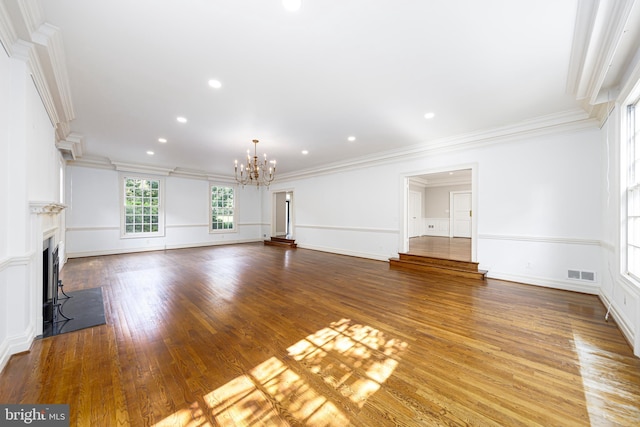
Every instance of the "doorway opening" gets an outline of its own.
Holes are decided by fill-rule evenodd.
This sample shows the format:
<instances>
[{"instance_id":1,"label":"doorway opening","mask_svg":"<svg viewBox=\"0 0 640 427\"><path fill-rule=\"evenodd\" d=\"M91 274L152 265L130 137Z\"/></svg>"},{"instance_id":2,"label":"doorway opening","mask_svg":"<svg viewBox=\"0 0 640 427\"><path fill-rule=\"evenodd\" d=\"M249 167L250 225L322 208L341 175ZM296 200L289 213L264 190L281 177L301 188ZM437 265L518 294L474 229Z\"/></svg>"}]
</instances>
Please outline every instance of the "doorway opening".
<instances>
[{"instance_id":1,"label":"doorway opening","mask_svg":"<svg viewBox=\"0 0 640 427\"><path fill-rule=\"evenodd\" d=\"M285 238L288 239L293 239L294 231L293 191L287 190L273 193L272 236Z\"/></svg>"},{"instance_id":2,"label":"doorway opening","mask_svg":"<svg viewBox=\"0 0 640 427\"><path fill-rule=\"evenodd\" d=\"M475 205L473 167L431 172L406 177L405 223L402 252L419 255L462 261L476 261L475 241L476 229L474 210Z\"/></svg>"}]
</instances>

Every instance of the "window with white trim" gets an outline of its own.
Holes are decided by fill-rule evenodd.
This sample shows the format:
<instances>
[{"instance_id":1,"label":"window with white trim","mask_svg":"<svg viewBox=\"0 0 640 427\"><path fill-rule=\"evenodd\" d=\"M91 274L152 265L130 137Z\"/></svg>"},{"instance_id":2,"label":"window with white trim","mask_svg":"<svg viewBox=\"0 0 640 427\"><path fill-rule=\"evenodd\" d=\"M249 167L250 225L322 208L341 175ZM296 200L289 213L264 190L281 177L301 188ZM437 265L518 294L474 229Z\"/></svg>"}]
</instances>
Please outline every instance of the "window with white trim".
<instances>
[{"instance_id":1,"label":"window with white trim","mask_svg":"<svg viewBox=\"0 0 640 427\"><path fill-rule=\"evenodd\" d=\"M214 185L210 185L210 233L236 231L236 218L235 195L234 187Z\"/></svg>"},{"instance_id":2,"label":"window with white trim","mask_svg":"<svg viewBox=\"0 0 640 427\"><path fill-rule=\"evenodd\" d=\"M161 179L129 176L122 176L122 201L121 224L121 233L123 237L151 237L164 236L164 216L162 196L164 182Z\"/></svg>"},{"instance_id":3,"label":"window with white trim","mask_svg":"<svg viewBox=\"0 0 640 427\"><path fill-rule=\"evenodd\" d=\"M628 106L628 141L626 149L627 176L626 189L627 219L626 232L627 271L629 275L640 281L640 102L636 101L635 103Z\"/></svg>"}]
</instances>

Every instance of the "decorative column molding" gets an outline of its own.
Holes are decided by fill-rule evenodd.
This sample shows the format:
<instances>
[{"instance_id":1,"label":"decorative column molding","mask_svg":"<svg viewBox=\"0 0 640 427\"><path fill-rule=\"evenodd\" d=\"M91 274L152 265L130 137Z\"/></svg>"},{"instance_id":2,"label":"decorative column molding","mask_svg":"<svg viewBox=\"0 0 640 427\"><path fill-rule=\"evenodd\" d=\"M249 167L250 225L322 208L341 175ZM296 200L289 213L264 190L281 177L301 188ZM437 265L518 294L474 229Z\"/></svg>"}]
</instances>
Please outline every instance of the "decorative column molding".
<instances>
[{"instance_id":1,"label":"decorative column molding","mask_svg":"<svg viewBox=\"0 0 640 427\"><path fill-rule=\"evenodd\" d=\"M42 214L49 215L54 215L59 213L67 207L66 205L55 202L43 201L33 201L29 203L31 213L38 215Z\"/></svg>"}]
</instances>

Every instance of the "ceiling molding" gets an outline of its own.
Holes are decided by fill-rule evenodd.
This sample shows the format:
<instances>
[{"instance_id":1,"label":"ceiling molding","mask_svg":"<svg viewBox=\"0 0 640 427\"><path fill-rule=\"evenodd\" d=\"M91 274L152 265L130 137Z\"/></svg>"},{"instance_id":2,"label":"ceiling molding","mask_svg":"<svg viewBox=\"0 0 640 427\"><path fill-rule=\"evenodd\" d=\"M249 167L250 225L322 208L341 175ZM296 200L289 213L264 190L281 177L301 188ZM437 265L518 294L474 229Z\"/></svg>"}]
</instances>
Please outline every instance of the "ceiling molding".
<instances>
[{"instance_id":1,"label":"ceiling molding","mask_svg":"<svg viewBox=\"0 0 640 427\"><path fill-rule=\"evenodd\" d=\"M36 31L32 33L32 38L34 42L44 47L42 54L48 61L55 84L57 98L64 117L64 122L69 122L75 118L75 112L73 106L69 83L69 79L66 67L66 62L63 45L62 35L60 29L47 23L43 23Z\"/></svg>"},{"instance_id":2,"label":"ceiling molding","mask_svg":"<svg viewBox=\"0 0 640 427\"><path fill-rule=\"evenodd\" d=\"M578 1L578 10L574 32L574 44L572 48L567 86L567 90L579 100L587 99L589 104L594 105L606 101L601 93L609 91L614 87L605 87L605 80L610 79L616 80L615 76L610 75L612 69L616 71L619 67L611 67L615 63L620 67L627 61L626 52L618 50L630 23L630 19L636 0L599 1L582 0Z\"/></svg>"},{"instance_id":3,"label":"ceiling molding","mask_svg":"<svg viewBox=\"0 0 640 427\"><path fill-rule=\"evenodd\" d=\"M136 164L114 161L110 161L117 171L128 172L141 173L168 176L176 169L174 168L166 168L157 166Z\"/></svg>"},{"instance_id":4,"label":"ceiling molding","mask_svg":"<svg viewBox=\"0 0 640 427\"><path fill-rule=\"evenodd\" d=\"M8 10L6 9L5 2L0 2L0 42L9 57L13 56L11 48L16 41L17 37L15 30L10 19Z\"/></svg>"},{"instance_id":5,"label":"ceiling molding","mask_svg":"<svg viewBox=\"0 0 640 427\"><path fill-rule=\"evenodd\" d=\"M475 149L506 142L516 142L553 133L576 131L597 128L599 124L598 120L590 116L583 109L578 109L524 121L519 123L488 130L465 134L454 137L439 139L423 144L416 145L407 149L386 151L344 162L327 164L319 167L277 176L278 182L317 176L413 159L417 156L433 155L453 151ZM67 165L74 166L154 174L222 182L235 182L233 176L214 174L203 171L182 168L160 167L115 161L106 158L88 157L78 157L72 160L66 160Z\"/></svg>"},{"instance_id":6,"label":"ceiling molding","mask_svg":"<svg viewBox=\"0 0 640 427\"><path fill-rule=\"evenodd\" d=\"M72 159L65 159L65 164L69 166L85 167L89 168L115 170L114 166L108 158L99 157L93 156L83 156L82 158Z\"/></svg>"},{"instance_id":7,"label":"ceiling molding","mask_svg":"<svg viewBox=\"0 0 640 427\"><path fill-rule=\"evenodd\" d=\"M65 140L71 130L70 121L75 118L67 71L61 31L56 27L44 22L44 16L40 3L36 0L8 0L0 3L0 40L8 55L12 58L24 61L28 66L34 84L56 133L56 140Z\"/></svg>"},{"instance_id":8,"label":"ceiling molding","mask_svg":"<svg viewBox=\"0 0 640 427\"><path fill-rule=\"evenodd\" d=\"M23 19L26 31L30 34L34 32L40 25L44 20L44 13L41 7L39 2L36 0L14 0L17 4L21 12L22 18Z\"/></svg>"},{"instance_id":9,"label":"ceiling molding","mask_svg":"<svg viewBox=\"0 0 640 427\"><path fill-rule=\"evenodd\" d=\"M395 162L411 160L418 156L434 155L454 151L476 149L506 142L516 142L529 138L542 136L554 133L574 131L597 128L599 124L598 120L590 116L583 109L578 109L528 120L515 124L488 130L464 134L453 137L439 139L404 149L388 151L362 157L345 162L334 163L315 168L284 174L278 177L279 181L297 179L356 169Z\"/></svg>"}]
</instances>

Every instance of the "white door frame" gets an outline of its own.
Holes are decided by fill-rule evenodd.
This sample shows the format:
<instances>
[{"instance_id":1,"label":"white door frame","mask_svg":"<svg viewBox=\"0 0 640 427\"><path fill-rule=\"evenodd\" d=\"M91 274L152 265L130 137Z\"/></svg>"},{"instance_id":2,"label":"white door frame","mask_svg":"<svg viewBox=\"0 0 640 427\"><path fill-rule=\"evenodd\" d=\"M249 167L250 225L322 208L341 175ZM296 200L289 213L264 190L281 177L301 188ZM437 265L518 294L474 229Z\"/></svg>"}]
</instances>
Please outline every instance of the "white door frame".
<instances>
[{"instance_id":1,"label":"white door frame","mask_svg":"<svg viewBox=\"0 0 640 427\"><path fill-rule=\"evenodd\" d=\"M271 194L271 205L272 209L271 222L271 236L275 236L277 231L277 194L287 193L291 194L289 209L290 232L291 236L295 236L295 204L294 189L280 189L282 190L272 191Z\"/></svg>"},{"instance_id":2,"label":"white door frame","mask_svg":"<svg viewBox=\"0 0 640 427\"><path fill-rule=\"evenodd\" d=\"M473 211L471 227L472 231L471 254L471 260L477 263L477 242L478 238L477 225L479 215L477 193L478 195L478 166L476 163L451 166L444 168L407 172L400 175L399 186L400 201L399 214L399 227L398 252L407 252L409 248L408 218L409 212L409 181L411 177L436 173L469 169L471 170L471 181L472 211Z\"/></svg>"}]
</instances>

